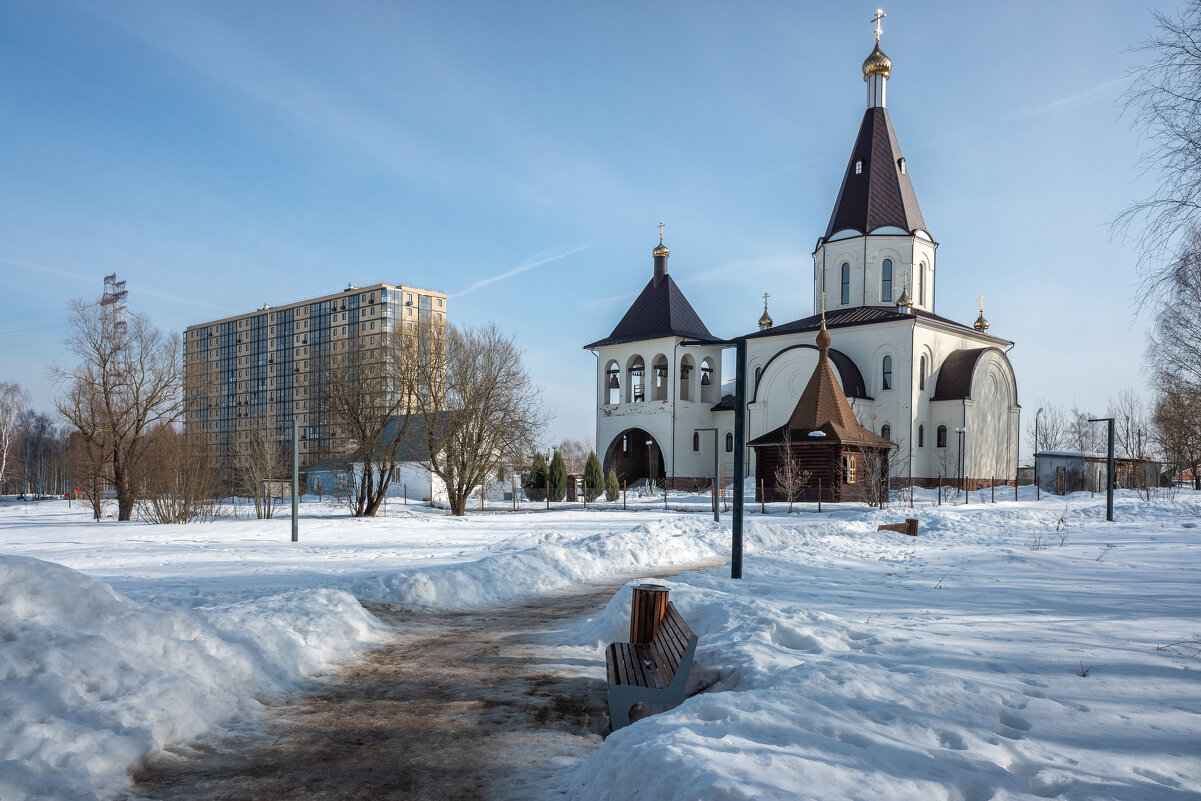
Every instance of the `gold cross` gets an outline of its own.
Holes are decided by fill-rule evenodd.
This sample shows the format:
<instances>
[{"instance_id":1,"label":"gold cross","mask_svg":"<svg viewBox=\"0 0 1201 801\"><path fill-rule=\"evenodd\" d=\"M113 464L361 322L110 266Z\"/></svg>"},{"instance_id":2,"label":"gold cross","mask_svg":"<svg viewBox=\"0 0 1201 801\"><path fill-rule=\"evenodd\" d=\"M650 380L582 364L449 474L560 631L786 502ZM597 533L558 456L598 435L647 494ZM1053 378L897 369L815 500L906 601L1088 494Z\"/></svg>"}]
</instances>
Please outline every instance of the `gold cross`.
<instances>
[{"instance_id":1,"label":"gold cross","mask_svg":"<svg viewBox=\"0 0 1201 801\"><path fill-rule=\"evenodd\" d=\"M905 269L903 272L903 286L906 290L908 288L909 270Z\"/></svg>"},{"instance_id":2,"label":"gold cross","mask_svg":"<svg viewBox=\"0 0 1201 801\"><path fill-rule=\"evenodd\" d=\"M824 324L825 319L826 307L825 300L826 302L826 292L823 291L821 294L821 315Z\"/></svg>"},{"instance_id":3,"label":"gold cross","mask_svg":"<svg viewBox=\"0 0 1201 801\"><path fill-rule=\"evenodd\" d=\"M665 223L661 221L658 226L660 233L660 244L663 245L663 230L665 226Z\"/></svg>"},{"instance_id":4,"label":"gold cross","mask_svg":"<svg viewBox=\"0 0 1201 801\"><path fill-rule=\"evenodd\" d=\"M875 23L876 29L875 27L876 41L878 45L882 32L880 21L886 16L882 9L878 9L875 16L869 21Z\"/></svg>"},{"instance_id":5,"label":"gold cross","mask_svg":"<svg viewBox=\"0 0 1201 801\"><path fill-rule=\"evenodd\" d=\"M983 305L985 298L982 294L978 299L980 312L983 313Z\"/></svg>"},{"instance_id":6,"label":"gold cross","mask_svg":"<svg viewBox=\"0 0 1201 801\"><path fill-rule=\"evenodd\" d=\"M765 311L767 307L767 301L770 296L769 293L765 292L762 296L765 302L764 307L765 305Z\"/></svg>"}]
</instances>

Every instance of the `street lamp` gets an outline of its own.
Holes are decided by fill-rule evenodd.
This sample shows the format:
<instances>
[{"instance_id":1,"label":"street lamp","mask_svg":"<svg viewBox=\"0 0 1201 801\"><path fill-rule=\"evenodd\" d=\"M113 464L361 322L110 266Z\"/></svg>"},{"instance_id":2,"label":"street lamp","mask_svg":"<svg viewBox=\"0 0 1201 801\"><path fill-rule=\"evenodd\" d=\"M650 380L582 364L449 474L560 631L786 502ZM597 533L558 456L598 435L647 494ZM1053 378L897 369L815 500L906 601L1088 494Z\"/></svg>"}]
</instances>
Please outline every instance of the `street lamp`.
<instances>
[{"instance_id":1,"label":"street lamp","mask_svg":"<svg viewBox=\"0 0 1201 801\"><path fill-rule=\"evenodd\" d=\"M1040 500L1041 496L1041 491L1039 471L1039 450L1040 446L1039 433L1039 418L1044 413L1045 409L1041 407L1036 411L1035 426L1034 457L1035 480L1036 490L1036 500Z\"/></svg>"},{"instance_id":2,"label":"street lamp","mask_svg":"<svg viewBox=\"0 0 1201 801\"><path fill-rule=\"evenodd\" d=\"M965 492L964 457L966 427L958 427L952 430L959 436L959 460L960 488L961 492ZM967 501L965 493L965 503Z\"/></svg>"},{"instance_id":3,"label":"street lamp","mask_svg":"<svg viewBox=\"0 0 1201 801\"><path fill-rule=\"evenodd\" d=\"M1114 434L1115 418L1090 418L1088 422L1107 422L1108 426L1107 480L1107 521L1113 522L1114 472Z\"/></svg>"},{"instance_id":4,"label":"street lamp","mask_svg":"<svg viewBox=\"0 0 1201 801\"><path fill-rule=\"evenodd\" d=\"M700 428L694 429L694 432L709 431L713 431L714 450L713 495L713 510L715 522L720 522L720 516L718 499L719 487L719 462L718 439L719 431L717 427L711 428Z\"/></svg>"}]
</instances>

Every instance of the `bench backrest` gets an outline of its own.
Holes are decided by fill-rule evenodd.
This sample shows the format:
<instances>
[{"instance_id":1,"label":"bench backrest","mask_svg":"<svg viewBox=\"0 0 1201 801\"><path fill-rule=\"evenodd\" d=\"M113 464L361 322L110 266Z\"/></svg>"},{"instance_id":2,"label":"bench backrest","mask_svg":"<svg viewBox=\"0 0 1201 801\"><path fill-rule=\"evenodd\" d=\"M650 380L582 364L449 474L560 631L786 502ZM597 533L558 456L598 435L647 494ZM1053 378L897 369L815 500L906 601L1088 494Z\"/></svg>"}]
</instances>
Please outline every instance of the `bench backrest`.
<instances>
[{"instance_id":1,"label":"bench backrest","mask_svg":"<svg viewBox=\"0 0 1201 801\"><path fill-rule=\"evenodd\" d=\"M665 685L672 682L684 654L695 635L676 609L673 602L668 601L666 612L650 645L651 655Z\"/></svg>"}]
</instances>

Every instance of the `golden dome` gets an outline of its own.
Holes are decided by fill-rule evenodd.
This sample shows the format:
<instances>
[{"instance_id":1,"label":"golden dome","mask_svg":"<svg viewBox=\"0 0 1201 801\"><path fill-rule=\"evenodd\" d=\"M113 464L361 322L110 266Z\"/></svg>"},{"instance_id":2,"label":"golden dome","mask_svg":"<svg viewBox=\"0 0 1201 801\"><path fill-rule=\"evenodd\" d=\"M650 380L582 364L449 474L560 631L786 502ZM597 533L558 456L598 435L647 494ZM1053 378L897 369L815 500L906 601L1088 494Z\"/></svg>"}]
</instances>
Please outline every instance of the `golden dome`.
<instances>
[{"instance_id":1,"label":"golden dome","mask_svg":"<svg viewBox=\"0 0 1201 801\"><path fill-rule=\"evenodd\" d=\"M652 255L656 257L662 256L665 257L669 256L669 249L661 242L652 250Z\"/></svg>"},{"instance_id":2,"label":"golden dome","mask_svg":"<svg viewBox=\"0 0 1201 801\"><path fill-rule=\"evenodd\" d=\"M871 74L881 73L885 78L889 77L892 65L890 58L885 55L881 50L877 41L876 46L863 63L862 68L865 82Z\"/></svg>"},{"instance_id":3,"label":"golden dome","mask_svg":"<svg viewBox=\"0 0 1201 801\"><path fill-rule=\"evenodd\" d=\"M765 328L773 326L773 320L769 314L765 306L763 313L759 319L758 324L759 328Z\"/></svg>"},{"instance_id":4,"label":"golden dome","mask_svg":"<svg viewBox=\"0 0 1201 801\"><path fill-rule=\"evenodd\" d=\"M986 331L989 327L989 323L984 316L982 309L979 316L974 324L974 328L979 331Z\"/></svg>"},{"instance_id":5,"label":"golden dome","mask_svg":"<svg viewBox=\"0 0 1201 801\"><path fill-rule=\"evenodd\" d=\"M908 308L913 306L912 301L907 291L907 287L903 287L901 295L897 299L895 305L899 308Z\"/></svg>"}]
</instances>

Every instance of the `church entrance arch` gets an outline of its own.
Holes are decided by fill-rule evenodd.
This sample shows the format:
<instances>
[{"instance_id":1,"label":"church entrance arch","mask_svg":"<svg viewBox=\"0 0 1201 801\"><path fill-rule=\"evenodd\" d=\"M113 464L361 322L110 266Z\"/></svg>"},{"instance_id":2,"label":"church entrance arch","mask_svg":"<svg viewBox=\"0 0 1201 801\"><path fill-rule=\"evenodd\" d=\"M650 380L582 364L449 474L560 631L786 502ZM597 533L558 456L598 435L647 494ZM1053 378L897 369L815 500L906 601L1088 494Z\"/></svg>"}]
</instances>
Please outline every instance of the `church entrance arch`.
<instances>
[{"instance_id":1,"label":"church entrance arch","mask_svg":"<svg viewBox=\"0 0 1201 801\"><path fill-rule=\"evenodd\" d=\"M642 428L630 428L619 433L608 446L604 460L604 470L607 476L609 469L615 469L619 482L631 484L643 479L650 479L661 483L665 478L665 467L661 449L655 437Z\"/></svg>"}]
</instances>

